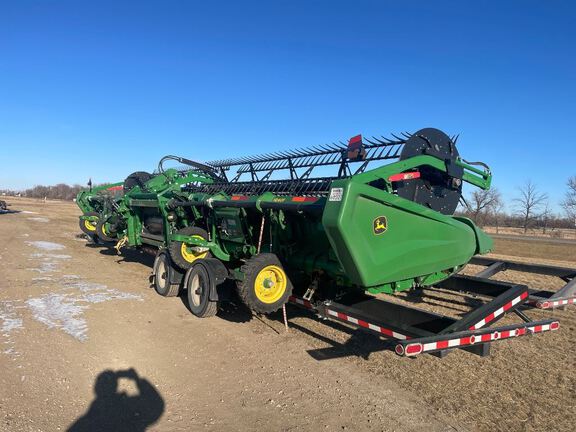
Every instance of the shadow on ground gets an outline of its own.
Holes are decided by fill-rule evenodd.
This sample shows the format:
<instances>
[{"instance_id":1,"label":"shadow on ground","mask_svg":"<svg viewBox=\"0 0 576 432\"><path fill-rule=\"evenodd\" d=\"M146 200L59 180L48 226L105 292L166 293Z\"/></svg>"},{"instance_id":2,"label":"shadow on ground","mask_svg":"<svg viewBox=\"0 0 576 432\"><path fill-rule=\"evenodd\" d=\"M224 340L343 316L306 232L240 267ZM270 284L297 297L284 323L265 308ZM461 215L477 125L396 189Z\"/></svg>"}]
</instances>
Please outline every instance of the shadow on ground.
<instances>
[{"instance_id":1,"label":"shadow on ground","mask_svg":"<svg viewBox=\"0 0 576 432\"><path fill-rule=\"evenodd\" d=\"M86 243L87 247L99 249L100 254L108 256L114 256L119 258L116 262L117 264L121 264L125 262L133 262L142 264L151 267L153 266L155 257L153 255L137 249L127 248L123 248L120 255L118 255L116 249L114 249L113 245L107 244L102 244Z\"/></svg>"},{"instance_id":2,"label":"shadow on ground","mask_svg":"<svg viewBox=\"0 0 576 432\"><path fill-rule=\"evenodd\" d=\"M294 318L307 318L311 320L317 320L313 315L306 311L295 306L287 305L287 312L290 331L295 331L323 342L329 345L329 347L307 350L307 353L313 358L318 361L347 357L359 357L367 360L372 353L384 351L394 351L395 341L382 339L361 329L348 326L340 322L324 319L320 320L322 325L336 332L345 334L349 336L347 340L343 343L335 340L325 334L321 334L314 330L303 321L302 325L294 321ZM279 322L283 322L282 312L280 311L268 316L268 318L273 319Z\"/></svg>"},{"instance_id":3,"label":"shadow on ground","mask_svg":"<svg viewBox=\"0 0 576 432\"><path fill-rule=\"evenodd\" d=\"M117 431L142 432L159 420L164 411L165 405L163 398L149 381L139 376L134 369L113 371L108 369L100 373L96 379L94 386L94 390L96 397L85 414L80 417L68 428L67 432L84 432ZM124 379L131 382L137 391L133 396L120 389L120 382Z\"/></svg>"}]
</instances>

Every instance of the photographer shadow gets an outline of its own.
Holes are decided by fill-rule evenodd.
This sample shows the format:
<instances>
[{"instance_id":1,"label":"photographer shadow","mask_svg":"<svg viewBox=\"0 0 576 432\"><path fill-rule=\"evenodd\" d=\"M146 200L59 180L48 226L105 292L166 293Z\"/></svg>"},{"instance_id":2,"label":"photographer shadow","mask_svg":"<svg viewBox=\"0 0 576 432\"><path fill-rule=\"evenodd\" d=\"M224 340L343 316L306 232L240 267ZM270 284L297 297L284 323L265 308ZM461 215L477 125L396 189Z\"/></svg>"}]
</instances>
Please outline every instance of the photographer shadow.
<instances>
[{"instance_id":1,"label":"photographer shadow","mask_svg":"<svg viewBox=\"0 0 576 432\"><path fill-rule=\"evenodd\" d=\"M69 427L68 432L126 431L133 432L143 432L150 426L159 420L164 411L165 403L161 396L149 381L139 376L134 369L116 371L106 370L100 373L96 379L94 386L96 397L85 414L79 418ZM130 395L124 391L119 391L120 378L131 380L138 391L137 395Z\"/></svg>"}]
</instances>

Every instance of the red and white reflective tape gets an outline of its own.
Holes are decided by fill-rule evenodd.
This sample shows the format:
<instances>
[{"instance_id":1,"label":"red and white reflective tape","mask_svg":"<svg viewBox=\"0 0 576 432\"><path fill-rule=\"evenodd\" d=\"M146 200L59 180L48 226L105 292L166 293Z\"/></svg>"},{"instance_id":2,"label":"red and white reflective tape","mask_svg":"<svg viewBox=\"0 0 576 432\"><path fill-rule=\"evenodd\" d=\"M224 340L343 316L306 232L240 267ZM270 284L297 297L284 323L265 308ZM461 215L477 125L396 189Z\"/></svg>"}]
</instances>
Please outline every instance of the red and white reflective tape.
<instances>
[{"instance_id":1,"label":"red and white reflective tape","mask_svg":"<svg viewBox=\"0 0 576 432\"><path fill-rule=\"evenodd\" d=\"M524 291L521 295L515 298L501 307L496 310L488 315L484 318L469 328L469 330L477 330L483 327L488 323L494 320L494 319L510 309L515 305L519 303L523 300L528 297L528 292Z\"/></svg>"},{"instance_id":2,"label":"red and white reflective tape","mask_svg":"<svg viewBox=\"0 0 576 432\"><path fill-rule=\"evenodd\" d=\"M309 309L313 309L314 308L311 302L301 298L293 296L290 296L289 299L290 302L294 303Z\"/></svg>"},{"instance_id":3,"label":"red and white reflective tape","mask_svg":"<svg viewBox=\"0 0 576 432\"><path fill-rule=\"evenodd\" d=\"M541 309L548 309L571 304L576 304L576 297L572 298L551 301L549 300L540 300L530 299L528 302L529 304Z\"/></svg>"},{"instance_id":4,"label":"red and white reflective tape","mask_svg":"<svg viewBox=\"0 0 576 432\"><path fill-rule=\"evenodd\" d=\"M526 328L532 333L538 333L546 331L555 330L559 329L559 322L556 321L549 324L530 326Z\"/></svg>"},{"instance_id":5,"label":"red and white reflective tape","mask_svg":"<svg viewBox=\"0 0 576 432\"><path fill-rule=\"evenodd\" d=\"M390 176L388 180L391 182L396 182L408 180L417 179L421 177L421 176L420 172L416 171L415 172L411 172L395 174Z\"/></svg>"},{"instance_id":6,"label":"red and white reflective tape","mask_svg":"<svg viewBox=\"0 0 576 432\"><path fill-rule=\"evenodd\" d=\"M465 337L444 340L425 343L414 343L405 345L399 344L395 347L395 352L400 355L413 356L422 353L452 348L460 348L473 345L479 343L483 343L515 337L526 335L527 333L534 334L549 331L553 331L559 329L559 322L555 321L548 324L536 325L501 331L496 331L479 335L473 335Z\"/></svg>"},{"instance_id":7,"label":"red and white reflective tape","mask_svg":"<svg viewBox=\"0 0 576 432\"><path fill-rule=\"evenodd\" d=\"M326 311L328 315L338 318L338 319L352 323L364 328L367 328L374 331L382 334L386 336L391 337L402 340L406 340L410 339L410 337L386 328L373 324L367 322L360 319L355 318L343 313L339 312L326 308Z\"/></svg>"}]
</instances>

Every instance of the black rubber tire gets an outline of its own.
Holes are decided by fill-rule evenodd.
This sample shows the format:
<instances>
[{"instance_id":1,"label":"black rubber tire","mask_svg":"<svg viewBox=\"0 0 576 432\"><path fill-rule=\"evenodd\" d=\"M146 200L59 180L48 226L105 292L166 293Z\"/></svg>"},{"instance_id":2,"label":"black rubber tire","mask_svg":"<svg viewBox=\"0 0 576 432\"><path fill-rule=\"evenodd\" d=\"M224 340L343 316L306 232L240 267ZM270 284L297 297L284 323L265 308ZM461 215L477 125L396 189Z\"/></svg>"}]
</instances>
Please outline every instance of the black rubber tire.
<instances>
[{"instance_id":1,"label":"black rubber tire","mask_svg":"<svg viewBox=\"0 0 576 432\"><path fill-rule=\"evenodd\" d=\"M186 260L182 254L182 247L183 243L178 241L172 241L168 248L170 255L175 265L179 268L185 271L189 269L193 265L194 261L190 261ZM181 235L192 236L197 235L201 237L206 240L208 239L208 235L207 231L198 227L191 226L180 229L176 233ZM211 258L211 253L209 251L201 258Z\"/></svg>"},{"instance_id":2,"label":"black rubber tire","mask_svg":"<svg viewBox=\"0 0 576 432\"><path fill-rule=\"evenodd\" d=\"M287 302L292 293L293 285L287 276L286 276L282 266L277 256L271 253L263 253L252 257L240 268L244 275L244 280L236 282L239 296L243 303L254 312L267 314L278 310ZM270 265L280 267L284 273L286 280L286 286L285 290L280 298L272 303L266 303L262 301L256 296L255 288L255 281L257 276L261 270Z\"/></svg>"},{"instance_id":3,"label":"black rubber tire","mask_svg":"<svg viewBox=\"0 0 576 432\"><path fill-rule=\"evenodd\" d=\"M166 251L160 251L157 255L153 267L153 285L156 292L160 295L166 297L174 297L179 295L181 286L180 279L176 277L176 270L173 265L169 255Z\"/></svg>"},{"instance_id":4,"label":"black rubber tire","mask_svg":"<svg viewBox=\"0 0 576 432\"><path fill-rule=\"evenodd\" d=\"M107 221L104 219L99 219L99 220L96 226L96 234L100 240L107 242L115 242L119 239L117 237L113 237L108 234L105 229L105 225Z\"/></svg>"},{"instance_id":5,"label":"black rubber tire","mask_svg":"<svg viewBox=\"0 0 576 432\"><path fill-rule=\"evenodd\" d=\"M86 222L88 222L88 221L81 219L79 219L79 226L82 232L88 235L88 236L92 236L97 235L96 227L98 222L97 221L96 225L93 224L89 224L94 228L91 230L86 226ZM86 216L95 216L99 217L100 216L98 212L88 212L83 215Z\"/></svg>"},{"instance_id":6,"label":"black rubber tire","mask_svg":"<svg viewBox=\"0 0 576 432\"><path fill-rule=\"evenodd\" d=\"M134 172L127 177L124 181L123 187L124 193L126 193L136 186L143 188L145 183L153 177L153 175L147 172Z\"/></svg>"},{"instance_id":7,"label":"black rubber tire","mask_svg":"<svg viewBox=\"0 0 576 432\"><path fill-rule=\"evenodd\" d=\"M194 315L200 318L206 318L216 315L218 308L218 301L210 301L210 285L209 281L213 275L210 275L208 269L200 263L196 261L186 273L184 287L186 289L189 308Z\"/></svg>"}]
</instances>

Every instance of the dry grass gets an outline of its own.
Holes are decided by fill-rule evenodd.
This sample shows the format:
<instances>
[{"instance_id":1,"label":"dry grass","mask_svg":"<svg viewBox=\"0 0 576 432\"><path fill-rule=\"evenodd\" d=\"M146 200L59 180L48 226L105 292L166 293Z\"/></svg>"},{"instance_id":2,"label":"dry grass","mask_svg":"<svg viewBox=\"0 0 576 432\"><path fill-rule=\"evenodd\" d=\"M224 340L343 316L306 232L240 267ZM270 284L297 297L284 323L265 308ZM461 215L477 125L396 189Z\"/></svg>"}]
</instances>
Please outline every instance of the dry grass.
<instances>
[{"instance_id":1,"label":"dry grass","mask_svg":"<svg viewBox=\"0 0 576 432\"><path fill-rule=\"evenodd\" d=\"M495 245L494 254L503 255L514 257L535 258L540 260L553 261L560 261L566 263L576 264L576 244L566 244L542 241L534 241L518 239L508 239L494 238Z\"/></svg>"},{"instance_id":2,"label":"dry grass","mask_svg":"<svg viewBox=\"0 0 576 432\"><path fill-rule=\"evenodd\" d=\"M548 229L545 233L540 229L529 229L525 234L523 228L505 227L497 227L487 226L482 229L490 234L495 234L495 233L508 235L512 235L536 237L548 238L565 239L572 239L576 240L576 229Z\"/></svg>"}]
</instances>

